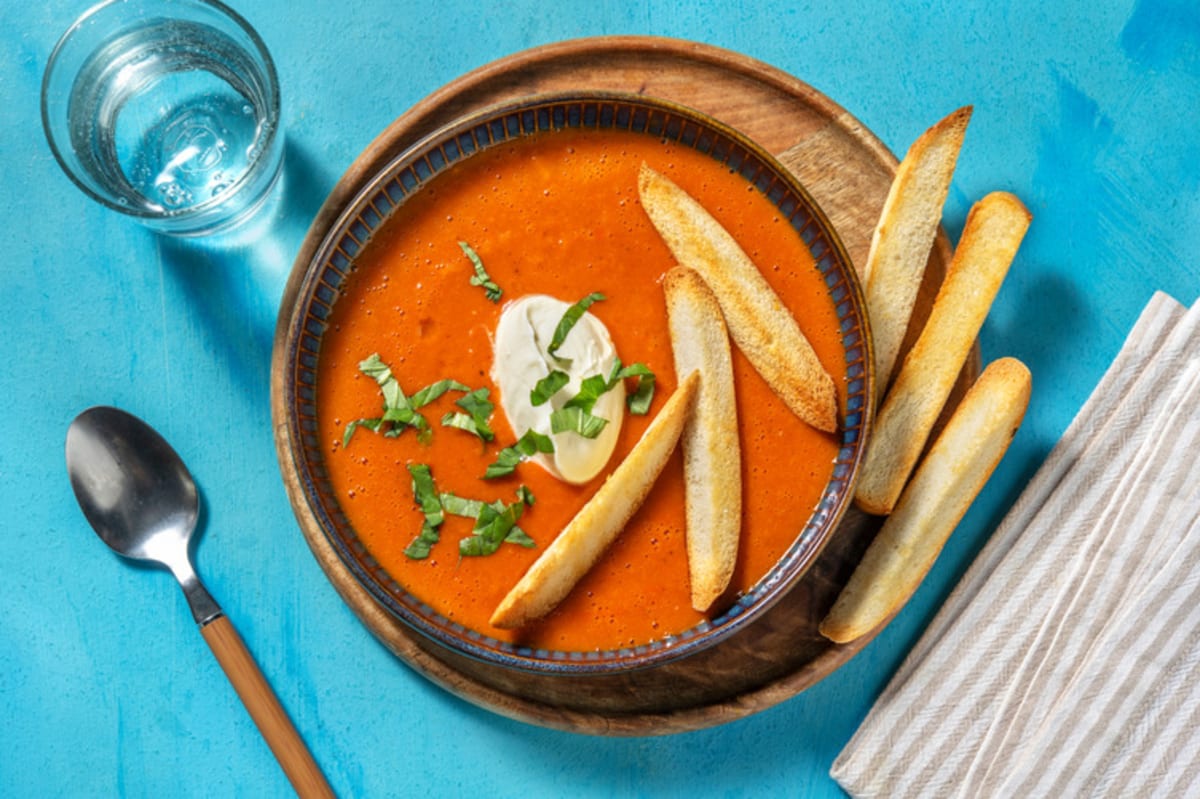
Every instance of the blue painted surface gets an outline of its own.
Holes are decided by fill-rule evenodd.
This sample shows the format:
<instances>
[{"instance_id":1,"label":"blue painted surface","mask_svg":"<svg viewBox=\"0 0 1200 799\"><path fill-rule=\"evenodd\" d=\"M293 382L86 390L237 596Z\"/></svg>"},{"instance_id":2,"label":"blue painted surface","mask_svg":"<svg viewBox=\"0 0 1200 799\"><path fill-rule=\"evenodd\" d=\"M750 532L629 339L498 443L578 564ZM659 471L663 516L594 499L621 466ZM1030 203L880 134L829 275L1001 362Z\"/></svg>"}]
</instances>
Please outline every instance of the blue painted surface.
<instances>
[{"instance_id":1,"label":"blue painted surface","mask_svg":"<svg viewBox=\"0 0 1200 799\"><path fill-rule=\"evenodd\" d=\"M207 521L197 566L245 638L336 788L345 796L838 796L826 770L912 642L1088 394L1153 289L1164 289L1190 304L1200 287L1200 12L1191 1L1020 3L587 2L482 4L455 2L248 0L235 4L262 33L280 68L289 151L286 183L261 240L223 246L165 241L86 200L59 171L42 138L37 102L41 71L54 41L85 2L6 3L0 13L0 235L6 303L0 322L0 386L6 407L0 428L0 796L288 796L289 788L190 621L181 594L166 574L128 568L103 548L82 520L64 476L62 445L69 420L89 404L116 404L153 422L185 457L206 495ZM976 108L947 209L947 229L956 237L971 202L994 188L1015 191L1035 213L1033 227L981 336L984 357L1012 354L1028 361L1035 375L1034 403L1009 455L950 543L925 585L894 624L847 666L802 695L754 717L711 730L663 738L602 739L533 728L474 708L425 683L375 641L336 596L300 538L278 475L269 420L268 370L273 323L285 276L309 222L338 176L385 125L426 94L474 67L530 46L580 36L621 33L678 36L740 51L800 77L842 104L898 152L939 116L965 102Z\"/></svg>"}]
</instances>

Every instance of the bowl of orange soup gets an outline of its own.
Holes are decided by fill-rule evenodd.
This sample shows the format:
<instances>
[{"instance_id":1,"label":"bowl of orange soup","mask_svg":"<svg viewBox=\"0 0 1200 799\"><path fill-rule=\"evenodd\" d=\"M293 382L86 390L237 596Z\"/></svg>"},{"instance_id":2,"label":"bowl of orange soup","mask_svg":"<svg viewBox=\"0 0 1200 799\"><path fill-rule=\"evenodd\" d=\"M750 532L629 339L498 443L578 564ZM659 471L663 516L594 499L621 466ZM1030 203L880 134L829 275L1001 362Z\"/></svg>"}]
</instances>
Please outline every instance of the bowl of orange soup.
<instances>
[{"instance_id":1,"label":"bowl of orange soup","mask_svg":"<svg viewBox=\"0 0 1200 799\"><path fill-rule=\"evenodd\" d=\"M283 309L275 348L282 463L298 515L335 555L335 565L370 595L382 616L456 657L503 671L582 677L651 669L718 647L769 609L800 580L832 534L849 504L870 421L871 354L861 290L837 234L802 186L765 151L722 123L674 103L634 95L592 93L533 97L472 114L427 136L373 174L327 229L309 262L297 265L295 303ZM662 280L677 263L639 201L638 174L645 165L668 177L701 204L734 237L797 323L836 386L836 430L824 433L796 417L735 344L732 348L743 503L736 563L726 591L702 613L689 600L683 464L677 448L622 531L550 613L513 629L492 626L492 614L511 589L625 459L681 383L675 371ZM604 351L625 373L603 366L599 394L619 384L625 396L606 428L610 452L583 456L584 471L541 450L508 406L520 399L495 360L509 339L501 320L530 297L545 300L539 313L572 318L568 336L597 321ZM603 397L581 417L598 416Z\"/></svg>"}]
</instances>

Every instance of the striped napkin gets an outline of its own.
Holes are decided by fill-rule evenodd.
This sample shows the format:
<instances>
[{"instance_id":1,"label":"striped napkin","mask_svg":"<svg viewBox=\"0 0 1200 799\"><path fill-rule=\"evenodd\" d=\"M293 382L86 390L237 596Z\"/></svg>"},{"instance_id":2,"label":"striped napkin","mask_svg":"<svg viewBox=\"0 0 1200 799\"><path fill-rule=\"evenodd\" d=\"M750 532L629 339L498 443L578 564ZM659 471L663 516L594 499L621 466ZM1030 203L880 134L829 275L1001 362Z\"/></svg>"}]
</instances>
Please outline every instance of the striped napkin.
<instances>
[{"instance_id":1,"label":"striped napkin","mask_svg":"<svg viewBox=\"0 0 1200 799\"><path fill-rule=\"evenodd\" d=\"M1200 791L1200 556L1200 302L1188 310L1162 292L1150 300L1115 360L1058 443L897 672L833 766L831 775L855 797L1174 796Z\"/></svg>"}]
</instances>

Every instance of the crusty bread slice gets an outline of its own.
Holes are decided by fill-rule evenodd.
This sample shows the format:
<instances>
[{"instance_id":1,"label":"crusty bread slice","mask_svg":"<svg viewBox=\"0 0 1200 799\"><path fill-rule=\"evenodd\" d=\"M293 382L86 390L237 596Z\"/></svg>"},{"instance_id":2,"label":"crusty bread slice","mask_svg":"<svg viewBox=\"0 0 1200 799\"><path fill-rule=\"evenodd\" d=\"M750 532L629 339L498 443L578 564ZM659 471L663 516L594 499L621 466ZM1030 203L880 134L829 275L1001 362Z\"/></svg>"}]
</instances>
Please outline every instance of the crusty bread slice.
<instances>
[{"instance_id":1,"label":"crusty bread slice","mask_svg":"<svg viewBox=\"0 0 1200 799\"><path fill-rule=\"evenodd\" d=\"M964 231L923 331L904 360L895 382L886 396L867 447L856 490L856 504L869 513L884 515L891 511L924 448L1032 219L1027 209L1014 195L1004 192L992 192L976 203L968 216Z\"/></svg>"},{"instance_id":2,"label":"crusty bread slice","mask_svg":"<svg viewBox=\"0 0 1200 799\"><path fill-rule=\"evenodd\" d=\"M490 623L497 628L513 629L544 616L553 610L596 562L646 498L678 442L687 415L699 386L699 374L693 373L685 377L628 455L504 598L491 617Z\"/></svg>"},{"instance_id":3,"label":"crusty bread slice","mask_svg":"<svg viewBox=\"0 0 1200 799\"><path fill-rule=\"evenodd\" d=\"M679 264L693 269L704 279L718 300L731 337L772 389L800 419L820 430L833 433L837 428L837 402L835 385L794 318L738 243L696 200L663 175L643 164L639 174L639 189L642 206Z\"/></svg>"},{"instance_id":4,"label":"crusty bread slice","mask_svg":"<svg viewBox=\"0 0 1200 799\"><path fill-rule=\"evenodd\" d=\"M839 644L853 641L884 623L908 601L932 566L949 537L1005 453L1025 414L1031 391L1031 373L1018 359L1002 358L989 365L958 406L901 497L894 513L887 519L819 628L822 635Z\"/></svg>"},{"instance_id":5,"label":"crusty bread slice","mask_svg":"<svg viewBox=\"0 0 1200 799\"><path fill-rule=\"evenodd\" d=\"M692 606L698 611L706 612L729 585L737 558L741 524L742 495L740 447L732 360L728 332L717 301L701 276L687 267L675 267L666 274L663 281L676 374L700 373L700 382L693 408L685 424L681 439L685 481L686 538Z\"/></svg>"},{"instance_id":6,"label":"crusty bread slice","mask_svg":"<svg viewBox=\"0 0 1200 799\"><path fill-rule=\"evenodd\" d=\"M972 110L968 105L953 112L928 130L912 144L899 166L875 229L861 281L865 287L866 301L873 336L877 393L882 397L894 370L943 213L946 198Z\"/></svg>"}]
</instances>

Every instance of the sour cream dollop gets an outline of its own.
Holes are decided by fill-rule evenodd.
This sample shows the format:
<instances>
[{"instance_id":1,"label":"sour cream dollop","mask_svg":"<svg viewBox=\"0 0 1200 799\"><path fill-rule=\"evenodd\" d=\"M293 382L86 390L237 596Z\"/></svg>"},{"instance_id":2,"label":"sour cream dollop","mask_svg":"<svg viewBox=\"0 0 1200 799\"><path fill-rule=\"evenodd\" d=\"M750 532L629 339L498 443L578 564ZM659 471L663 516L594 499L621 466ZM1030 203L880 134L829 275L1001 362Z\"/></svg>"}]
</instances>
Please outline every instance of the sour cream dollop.
<instances>
[{"instance_id":1,"label":"sour cream dollop","mask_svg":"<svg viewBox=\"0 0 1200 799\"><path fill-rule=\"evenodd\" d=\"M548 350L558 324L571 304L546 295L527 295L508 304L502 312L495 334L491 376L499 390L501 406L515 435L520 438L528 429L552 437L554 453L534 455L531 459L560 479L575 484L587 482L604 468L614 450L625 412L625 389L621 382L597 399L591 413L609 421L597 438L589 439L571 431L552 434L550 415L578 393L583 379L598 374L608 377L616 361L617 354L608 330L600 320L589 312L581 316L553 356ZM544 404L533 406L530 395L536 384L555 369L568 375L570 381Z\"/></svg>"}]
</instances>

